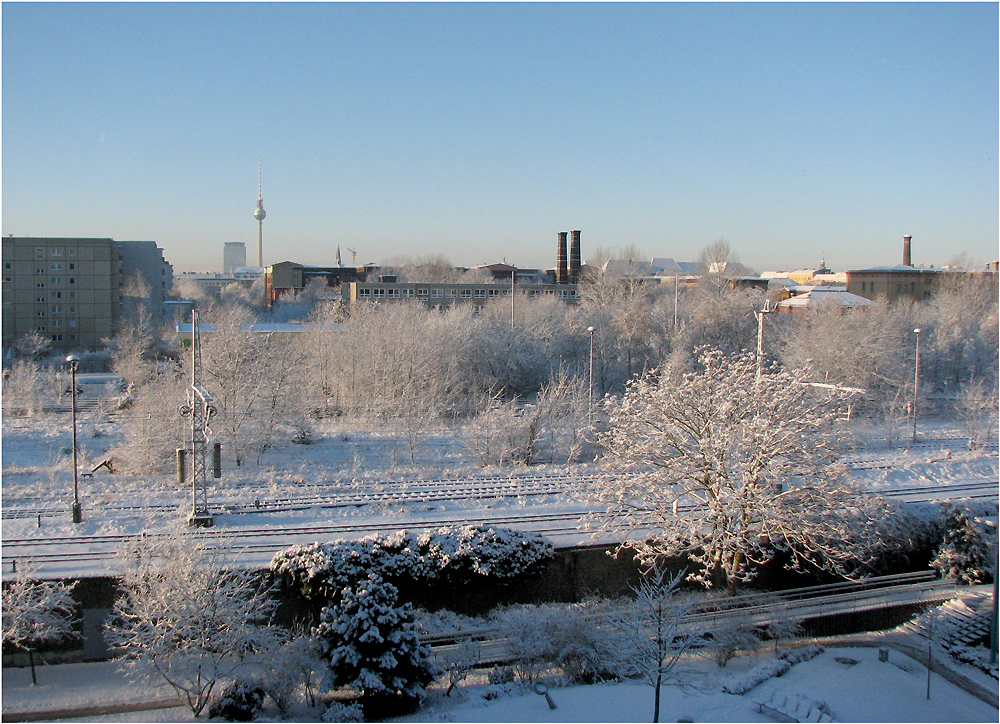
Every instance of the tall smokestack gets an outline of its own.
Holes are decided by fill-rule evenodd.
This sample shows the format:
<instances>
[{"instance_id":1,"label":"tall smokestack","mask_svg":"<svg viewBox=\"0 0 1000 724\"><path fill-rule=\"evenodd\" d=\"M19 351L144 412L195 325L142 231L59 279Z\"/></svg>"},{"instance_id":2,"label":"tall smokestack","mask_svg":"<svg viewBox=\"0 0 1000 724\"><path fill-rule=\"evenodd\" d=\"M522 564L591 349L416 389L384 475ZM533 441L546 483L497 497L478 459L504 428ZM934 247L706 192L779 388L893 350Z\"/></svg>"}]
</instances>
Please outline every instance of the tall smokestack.
<instances>
[{"instance_id":1,"label":"tall smokestack","mask_svg":"<svg viewBox=\"0 0 1000 724\"><path fill-rule=\"evenodd\" d=\"M569 266L569 283L574 284L578 284L581 270L580 230L575 230L571 232L571 240Z\"/></svg>"},{"instance_id":2,"label":"tall smokestack","mask_svg":"<svg viewBox=\"0 0 1000 724\"><path fill-rule=\"evenodd\" d=\"M904 235L903 254L903 260L902 262L904 266L912 266L911 259L911 235Z\"/></svg>"},{"instance_id":3,"label":"tall smokestack","mask_svg":"<svg viewBox=\"0 0 1000 724\"><path fill-rule=\"evenodd\" d=\"M556 283L560 284L564 284L568 283L567 248L567 240L568 232L558 232L557 262Z\"/></svg>"}]
</instances>

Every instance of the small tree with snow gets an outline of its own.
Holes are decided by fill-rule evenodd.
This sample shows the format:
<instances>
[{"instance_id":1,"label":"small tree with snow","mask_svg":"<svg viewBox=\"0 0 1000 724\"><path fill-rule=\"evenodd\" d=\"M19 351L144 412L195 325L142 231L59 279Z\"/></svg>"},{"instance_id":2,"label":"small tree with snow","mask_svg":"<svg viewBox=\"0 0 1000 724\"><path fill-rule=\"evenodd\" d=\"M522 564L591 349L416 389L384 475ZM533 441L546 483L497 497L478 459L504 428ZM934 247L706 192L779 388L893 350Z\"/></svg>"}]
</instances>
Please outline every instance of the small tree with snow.
<instances>
[{"instance_id":1,"label":"small tree with snow","mask_svg":"<svg viewBox=\"0 0 1000 724\"><path fill-rule=\"evenodd\" d=\"M885 500L864 490L837 461L841 450L836 421L843 408L839 393L810 387L805 373L771 369L760 375L755 355L745 353L729 358L717 350L701 348L696 371L684 373L671 366L631 382L624 396L609 403L610 427L599 439L607 452L607 462L616 474L597 479L588 489L590 501L602 511L597 524L601 532L617 534L646 562L683 555L700 567L688 576L708 586L726 586L732 592L755 576L755 567L767 563L779 552L788 552L792 568L808 564L844 574L865 560L880 540L878 533L886 515Z\"/></svg>"},{"instance_id":2,"label":"small tree with snow","mask_svg":"<svg viewBox=\"0 0 1000 724\"><path fill-rule=\"evenodd\" d=\"M45 581L34 578L31 562L23 562L14 581L4 586L2 592L2 617L3 643L28 653L33 685L37 683L33 651L40 645L49 644L80 637L75 628L76 620L76 605L71 596L73 584L68 585L61 581Z\"/></svg>"},{"instance_id":3,"label":"small tree with snow","mask_svg":"<svg viewBox=\"0 0 1000 724\"><path fill-rule=\"evenodd\" d=\"M990 581L988 546L983 532L967 511L961 508L953 508L947 513L944 537L931 565L944 578L952 578L960 583L973 585Z\"/></svg>"},{"instance_id":4,"label":"small tree with snow","mask_svg":"<svg viewBox=\"0 0 1000 724\"><path fill-rule=\"evenodd\" d=\"M230 544L209 549L192 533L179 533L160 540L143 539L122 551L122 592L105 627L105 639L120 652L121 667L133 681L167 681L197 717L207 705L218 682L238 678L253 655L273 649L281 639L276 629L266 624L276 604L265 589L257 585L251 572L234 568Z\"/></svg>"},{"instance_id":5,"label":"small tree with snow","mask_svg":"<svg viewBox=\"0 0 1000 724\"><path fill-rule=\"evenodd\" d=\"M293 629L286 640L278 647L270 651L268 656L260 663L265 672L258 679L260 687L275 703L283 714L289 712L296 691L301 691L309 708L315 706L318 681L317 674L325 668L321 643L312 634Z\"/></svg>"},{"instance_id":6,"label":"small tree with snow","mask_svg":"<svg viewBox=\"0 0 1000 724\"><path fill-rule=\"evenodd\" d=\"M719 667L725 667L729 661L741 653L752 653L760 647L761 641L756 632L756 628L753 621L745 611L738 609L734 609L724 615L710 631L713 642L709 649L711 656Z\"/></svg>"},{"instance_id":7,"label":"small tree with snow","mask_svg":"<svg viewBox=\"0 0 1000 724\"><path fill-rule=\"evenodd\" d=\"M324 608L316 634L325 646L328 669L324 684L330 687L349 686L359 694L366 707L374 703L388 703L398 698L409 704L423 698L426 686L443 672L429 660L430 648L420 643L413 619L413 609L410 603L398 604L398 590L375 574L355 586L343 589L339 602L332 607Z\"/></svg>"},{"instance_id":8,"label":"small tree with snow","mask_svg":"<svg viewBox=\"0 0 1000 724\"><path fill-rule=\"evenodd\" d=\"M654 703L653 722L659 722L661 686L673 682L677 673L676 668L681 658L690 648L695 640L693 632L681 630L682 621L691 606L678 600L675 593L686 571L671 576L665 567L649 570L639 585L633 588L636 598L631 605L615 607L609 620L615 633L608 640L609 655L622 676L639 676L654 688Z\"/></svg>"},{"instance_id":9,"label":"small tree with snow","mask_svg":"<svg viewBox=\"0 0 1000 724\"><path fill-rule=\"evenodd\" d=\"M955 400L955 408L959 419L966 433L969 450L976 450L989 441L990 435L996 427L998 390L995 383L991 386L986 385L982 380L972 380L963 386Z\"/></svg>"}]
</instances>

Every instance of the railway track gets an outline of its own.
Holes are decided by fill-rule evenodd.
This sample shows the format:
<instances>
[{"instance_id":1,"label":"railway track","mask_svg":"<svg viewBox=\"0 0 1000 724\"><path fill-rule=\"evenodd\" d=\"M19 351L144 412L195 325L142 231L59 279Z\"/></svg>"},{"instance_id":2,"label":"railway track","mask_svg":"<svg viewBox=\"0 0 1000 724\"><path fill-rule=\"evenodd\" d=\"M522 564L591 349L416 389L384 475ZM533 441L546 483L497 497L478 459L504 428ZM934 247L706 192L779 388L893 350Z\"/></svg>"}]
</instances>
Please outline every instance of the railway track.
<instances>
[{"instance_id":1,"label":"railway track","mask_svg":"<svg viewBox=\"0 0 1000 724\"><path fill-rule=\"evenodd\" d=\"M445 526L464 525L505 526L539 533L551 539L570 534L579 535L581 521L588 513L585 509L555 513L470 516L414 519L405 520L353 521L272 528L234 529L207 529L196 533L210 545L226 540L239 555L238 563L247 566L265 565L278 551L296 544L306 544L338 538L356 538L379 533L391 533L400 530L430 530ZM14 538L3 541L2 568L4 576L13 573L19 560L29 559L41 575L63 570L98 565L110 570L121 546L136 539L136 535L112 534L108 535L54 537L42 539ZM145 534L153 539L165 534Z\"/></svg>"}]
</instances>

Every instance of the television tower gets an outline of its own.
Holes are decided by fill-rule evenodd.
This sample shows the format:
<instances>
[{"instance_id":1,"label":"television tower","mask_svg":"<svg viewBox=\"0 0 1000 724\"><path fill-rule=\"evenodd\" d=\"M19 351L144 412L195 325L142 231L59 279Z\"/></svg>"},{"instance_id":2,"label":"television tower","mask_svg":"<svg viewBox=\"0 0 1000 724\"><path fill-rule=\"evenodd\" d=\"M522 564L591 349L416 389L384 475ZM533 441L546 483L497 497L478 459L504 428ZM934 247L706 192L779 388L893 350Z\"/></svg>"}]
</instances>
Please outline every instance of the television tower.
<instances>
[{"instance_id":1,"label":"television tower","mask_svg":"<svg viewBox=\"0 0 1000 724\"><path fill-rule=\"evenodd\" d=\"M266 215L265 211L262 204L261 183L261 163L259 158L258 200L256 210L252 213L258 224L258 267L263 267L262 256L262 223Z\"/></svg>"}]
</instances>

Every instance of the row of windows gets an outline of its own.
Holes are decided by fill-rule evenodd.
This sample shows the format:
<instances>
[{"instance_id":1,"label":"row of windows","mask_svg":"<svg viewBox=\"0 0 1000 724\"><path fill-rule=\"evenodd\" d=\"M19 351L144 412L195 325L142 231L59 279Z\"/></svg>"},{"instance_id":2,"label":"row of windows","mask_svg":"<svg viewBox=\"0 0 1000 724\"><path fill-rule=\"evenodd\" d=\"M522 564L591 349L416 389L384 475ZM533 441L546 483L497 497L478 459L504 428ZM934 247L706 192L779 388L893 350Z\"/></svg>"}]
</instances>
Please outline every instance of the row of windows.
<instances>
[{"instance_id":1,"label":"row of windows","mask_svg":"<svg viewBox=\"0 0 1000 724\"><path fill-rule=\"evenodd\" d=\"M64 320L57 319L53 319L48 323L54 328L62 328ZM72 328L76 328L78 323L77 320L70 319L72 320L66 320L66 326ZM40 318L46 317L44 311L39 311L36 316Z\"/></svg>"},{"instance_id":2,"label":"row of windows","mask_svg":"<svg viewBox=\"0 0 1000 724\"><path fill-rule=\"evenodd\" d=\"M63 248L57 247L51 247L48 254L52 257L62 257L64 252ZM35 247L35 259L44 259L46 256L46 247ZM69 247L66 251L66 256L71 257L75 257L77 253L76 247Z\"/></svg>"},{"instance_id":3,"label":"row of windows","mask_svg":"<svg viewBox=\"0 0 1000 724\"><path fill-rule=\"evenodd\" d=\"M360 298L414 298L412 297L439 299L444 298L483 299L510 295L510 289L505 287L472 289L432 288L419 287L415 290L411 287L405 288L359 287L356 294ZM527 291L530 296L546 295L551 296L557 295L561 298L577 298L577 291L564 289L556 290L547 289L543 290L532 289Z\"/></svg>"}]
</instances>

